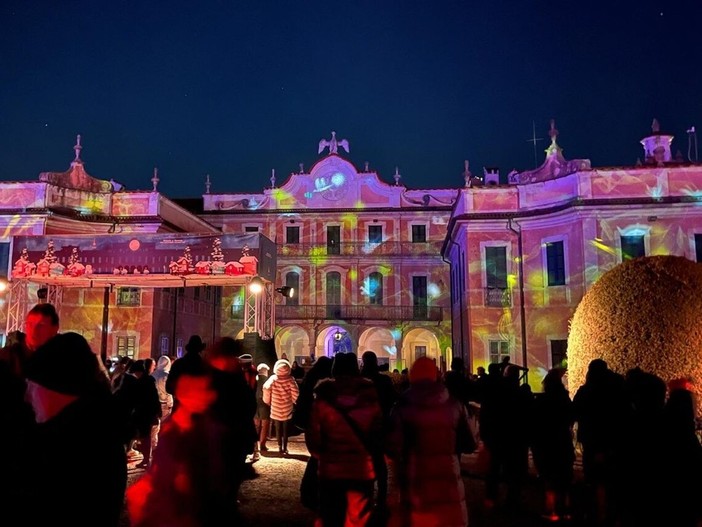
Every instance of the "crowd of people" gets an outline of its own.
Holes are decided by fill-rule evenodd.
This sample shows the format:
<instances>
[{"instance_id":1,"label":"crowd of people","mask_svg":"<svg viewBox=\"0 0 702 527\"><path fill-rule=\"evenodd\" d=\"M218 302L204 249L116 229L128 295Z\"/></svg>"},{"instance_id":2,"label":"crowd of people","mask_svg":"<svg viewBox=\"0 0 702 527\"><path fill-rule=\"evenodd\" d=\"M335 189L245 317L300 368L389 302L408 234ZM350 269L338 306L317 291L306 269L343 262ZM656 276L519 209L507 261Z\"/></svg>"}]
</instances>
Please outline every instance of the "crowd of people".
<instances>
[{"instance_id":1,"label":"crowd of people","mask_svg":"<svg viewBox=\"0 0 702 527\"><path fill-rule=\"evenodd\" d=\"M0 484L0 524L34 526L62 523L77 526L118 527L125 500L132 527L204 527L239 524L238 491L252 464L277 447L276 455L288 456L288 435L301 430L310 455L300 486L300 501L316 513L318 526L466 527L469 514L461 470L461 454L477 453L484 463L485 507L520 508L531 457L543 489L543 519L556 522L580 515L592 525L656 525L697 526L702 516L699 503L702 448L696 435L695 406L689 379L666 383L656 375L636 369L617 375L600 358L591 362L585 384L569 395L561 369L550 370L543 380L543 391L534 394L521 378L524 368L503 361L471 376L457 357L443 376L432 359L420 357L405 372L384 371L373 351L319 357L307 371L287 358L256 364L236 340L225 336L207 346L197 334L189 338L183 357L133 360L124 358L105 366L79 333L59 333L59 317L54 307L46 303L33 306L26 318L24 332L15 334L0 352L0 418L11 433L0 434L0 449L7 454ZM580 444L587 499L576 505L572 498L576 444ZM143 475L127 488L127 461L139 455ZM70 471L72 486L63 482Z\"/></svg>"}]
</instances>

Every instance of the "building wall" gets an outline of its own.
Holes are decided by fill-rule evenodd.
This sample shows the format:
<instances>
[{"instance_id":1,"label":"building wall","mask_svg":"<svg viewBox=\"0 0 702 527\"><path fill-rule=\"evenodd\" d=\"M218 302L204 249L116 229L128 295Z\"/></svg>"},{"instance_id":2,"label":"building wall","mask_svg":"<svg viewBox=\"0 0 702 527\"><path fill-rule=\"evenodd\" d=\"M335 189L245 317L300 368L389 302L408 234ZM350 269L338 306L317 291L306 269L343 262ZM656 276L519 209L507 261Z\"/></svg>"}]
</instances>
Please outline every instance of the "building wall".
<instances>
[{"instance_id":1,"label":"building wall","mask_svg":"<svg viewBox=\"0 0 702 527\"><path fill-rule=\"evenodd\" d=\"M670 162L663 166L643 166L624 168L582 170L544 180L497 187L466 188L461 191L449 227L450 242L444 244L444 253L454 266L452 278L457 293L452 308L455 348L457 339L465 338L471 369L490 363L489 344L490 340L506 340L509 344L510 361L529 367L529 381L533 389L540 390L540 381L548 370L555 366L552 354L552 341L567 340L570 319L585 293L603 273L622 262L622 236L643 236L646 255L672 254L696 260L695 233L702 233L702 210L699 205L702 194L702 166ZM509 302L502 306L486 306L486 246L506 246ZM554 242L564 243L565 285L548 285L547 245ZM526 359L523 355L519 251L518 235L509 229L510 221L513 229L521 232L526 346Z\"/></svg>"}]
</instances>

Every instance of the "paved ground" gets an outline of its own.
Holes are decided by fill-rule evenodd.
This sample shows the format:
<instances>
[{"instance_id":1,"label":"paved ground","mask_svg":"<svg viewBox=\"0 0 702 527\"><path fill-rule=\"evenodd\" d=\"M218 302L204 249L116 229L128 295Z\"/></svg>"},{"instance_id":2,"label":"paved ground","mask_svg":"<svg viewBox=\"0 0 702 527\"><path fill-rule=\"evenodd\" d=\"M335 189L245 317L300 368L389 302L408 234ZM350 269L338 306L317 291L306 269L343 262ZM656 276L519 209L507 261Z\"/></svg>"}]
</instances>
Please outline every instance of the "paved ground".
<instances>
[{"instance_id":1,"label":"paved ground","mask_svg":"<svg viewBox=\"0 0 702 527\"><path fill-rule=\"evenodd\" d=\"M304 437L300 435L291 438L289 445L290 456L282 457L275 451L275 440L269 443L274 448L252 466L252 477L242 485L240 497L242 515L246 522L246 526L267 527L271 526L292 527L307 527L313 524L314 516L312 512L302 506L299 501L299 484L309 455L304 443ZM525 489L522 509L515 512L499 506L487 511L483 503L484 493L484 480L476 474L477 454L462 457L462 465L468 500L471 527L537 527L554 524L541 519L541 492L539 484L533 474ZM130 483L136 480L143 472L137 469L130 469ZM129 521L125 516L122 527L129 527ZM566 525L579 526L580 522L573 521ZM139 461L134 460L130 467Z\"/></svg>"}]
</instances>

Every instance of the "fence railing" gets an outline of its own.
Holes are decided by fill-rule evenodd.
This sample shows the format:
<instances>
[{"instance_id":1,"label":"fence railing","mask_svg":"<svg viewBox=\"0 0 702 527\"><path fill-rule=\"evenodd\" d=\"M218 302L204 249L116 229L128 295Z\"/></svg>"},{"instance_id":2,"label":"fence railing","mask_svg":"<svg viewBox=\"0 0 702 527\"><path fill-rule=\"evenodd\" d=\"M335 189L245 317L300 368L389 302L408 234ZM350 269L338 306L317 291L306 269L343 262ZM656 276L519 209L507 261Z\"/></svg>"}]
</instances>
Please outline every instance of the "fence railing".
<instances>
[{"instance_id":1,"label":"fence railing","mask_svg":"<svg viewBox=\"0 0 702 527\"><path fill-rule=\"evenodd\" d=\"M393 306L371 305L277 305L276 310L276 319L281 320L303 320L307 319L326 320L381 320L404 321L435 321L439 322L443 320L443 308L435 306ZM243 319L244 305L232 307L232 317L236 319Z\"/></svg>"},{"instance_id":2,"label":"fence railing","mask_svg":"<svg viewBox=\"0 0 702 527\"><path fill-rule=\"evenodd\" d=\"M277 256L282 257L302 257L351 256L439 256L443 241L427 242L411 242L385 241L380 243L362 242L350 242L307 244L286 243L278 245Z\"/></svg>"}]
</instances>

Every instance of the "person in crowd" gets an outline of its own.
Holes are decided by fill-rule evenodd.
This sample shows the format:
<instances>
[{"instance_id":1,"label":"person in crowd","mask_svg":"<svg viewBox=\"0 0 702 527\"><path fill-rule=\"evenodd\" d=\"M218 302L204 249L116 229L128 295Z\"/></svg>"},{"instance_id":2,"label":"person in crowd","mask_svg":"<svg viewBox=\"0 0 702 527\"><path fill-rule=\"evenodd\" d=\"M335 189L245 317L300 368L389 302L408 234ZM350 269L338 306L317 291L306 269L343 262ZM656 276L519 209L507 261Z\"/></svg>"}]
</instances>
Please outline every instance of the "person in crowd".
<instances>
[{"instance_id":1,"label":"person in crowd","mask_svg":"<svg viewBox=\"0 0 702 527\"><path fill-rule=\"evenodd\" d=\"M314 400L314 389L321 380L330 378L333 362L331 358L326 356L321 356L314 363L304 378L300 387L300 391L293 415L293 424L303 432L308 429ZM311 455L307 462L300 485L300 493L301 503L306 507L317 512L319 503L318 466L318 459Z\"/></svg>"},{"instance_id":2,"label":"person in crowd","mask_svg":"<svg viewBox=\"0 0 702 527\"><path fill-rule=\"evenodd\" d=\"M577 430L577 439L582 446L582 459L584 480L588 493L586 508L591 521L601 524L613 521L617 514L616 510L615 487L616 468L620 462L625 423L629 420L630 404L625 391L625 380L623 376L610 370L603 359L593 359L588 366L585 383L579 387L573 398Z\"/></svg>"},{"instance_id":3,"label":"person in crowd","mask_svg":"<svg viewBox=\"0 0 702 527\"><path fill-rule=\"evenodd\" d=\"M263 386L268 379L269 367L266 363L262 363L257 366L257 376L256 399L257 406L256 413L254 420L258 440L254 451L253 458L254 461L260 458L261 452L266 452L268 449L266 444L270 426L270 406L263 401Z\"/></svg>"},{"instance_id":4,"label":"person in crowd","mask_svg":"<svg viewBox=\"0 0 702 527\"><path fill-rule=\"evenodd\" d=\"M634 367L625 374L625 388L630 406L630 410L623 427L623 443L617 458L615 486L617 502L617 518L621 527L635 527L643 525L670 525L670 504L661 499L669 482L670 459L672 452L664 415L667 387L661 377Z\"/></svg>"},{"instance_id":5,"label":"person in crowd","mask_svg":"<svg viewBox=\"0 0 702 527\"><path fill-rule=\"evenodd\" d=\"M172 362L170 358L166 355L161 355L157 361L155 371L151 374L155 381L162 412L162 422L170 415L173 405L173 396L166 391L166 383L169 375Z\"/></svg>"},{"instance_id":6,"label":"person in crowd","mask_svg":"<svg viewBox=\"0 0 702 527\"><path fill-rule=\"evenodd\" d=\"M59 329L59 317L53 305L44 303L35 305L27 314L24 326L24 332L16 332L8 340L7 345L0 350L0 421L4 429L13 433L0 433L0 452L13 453L5 457L2 464L2 477L0 477L0 511L13 506L17 501L18 483L26 474L24 467L26 459L33 454L27 449L29 435L35 425L32 407L25 399L26 384L25 377L26 364L37 349L57 334Z\"/></svg>"},{"instance_id":7,"label":"person in crowd","mask_svg":"<svg viewBox=\"0 0 702 527\"><path fill-rule=\"evenodd\" d=\"M54 336L35 352L26 365L27 397L32 406L37 424L28 445L33 454L24 460L28 484L23 490L21 525L32 527L60 524L81 527L103 526L115 527L119 525L127 479L125 454L116 420L109 382L96 355L81 335L71 332ZM67 474L71 475L67 485Z\"/></svg>"},{"instance_id":8,"label":"person in crowd","mask_svg":"<svg viewBox=\"0 0 702 527\"><path fill-rule=\"evenodd\" d=\"M383 452L384 447L382 439L383 416L375 387L371 381L360 376L357 356L352 353L337 353L333 359L332 378L320 381L315 389L316 396L305 437L310 454L318 459L319 493L319 516L324 527L337 527L348 525L363 527L370 523L374 507L373 499L375 474L374 459Z\"/></svg>"},{"instance_id":9,"label":"person in crowd","mask_svg":"<svg viewBox=\"0 0 702 527\"><path fill-rule=\"evenodd\" d=\"M110 373L110 377L111 389L114 394L119 388L120 388L126 374L134 361L131 357L124 356L119 358L116 364Z\"/></svg>"},{"instance_id":10,"label":"person in crowd","mask_svg":"<svg viewBox=\"0 0 702 527\"><path fill-rule=\"evenodd\" d=\"M222 512L215 499L220 497L224 483L222 452L218 428L208 414L218 395L214 387L211 371L204 360L183 371L175 387L174 397L177 402L169 419L164 423L158 448L155 452L153 462L144 475L127 489L126 498L131 527L211 527L222 525L228 518L217 516Z\"/></svg>"},{"instance_id":11,"label":"person in crowd","mask_svg":"<svg viewBox=\"0 0 702 527\"><path fill-rule=\"evenodd\" d=\"M257 438L254 422L256 407L255 392L246 381L240 361L240 342L230 337L222 337L205 350L205 362L210 366L213 386L217 396L207 414L216 432L216 437L219 445L222 464L221 468L223 479L218 496L214 502L214 506L220 508L224 523L226 518L235 518L239 488L246 475L246 458L253 454Z\"/></svg>"},{"instance_id":12,"label":"person in crowd","mask_svg":"<svg viewBox=\"0 0 702 527\"><path fill-rule=\"evenodd\" d=\"M381 374L379 370L377 355L372 351L368 350L362 354L362 359L361 376L372 381L377 391L379 404L383 413L383 434L389 430L390 412L397 399L397 394L393 386L391 378L387 375ZM376 483L377 487L375 500L378 514L387 509L388 477L387 464L384 456L377 456L375 468L377 472Z\"/></svg>"},{"instance_id":13,"label":"person in crowd","mask_svg":"<svg viewBox=\"0 0 702 527\"><path fill-rule=\"evenodd\" d=\"M563 370L555 367L547 373L542 382L543 392L535 398L532 421L533 429L531 448L536 469L544 487L544 518L551 522L570 518L570 493L573 480L573 464L575 460L575 452L573 438L573 428L575 417L573 404L562 381Z\"/></svg>"},{"instance_id":14,"label":"person in crowd","mask_svg":"<svg viewBox=\"0 0 702 527\"><path fill-rule=\"evenodd\" d=\"M399 485L399 496L392 500L397 505L391 508L398 517L394 524L410 527L464 527L469 523L465 492L460 469L460 453L473 453L476 448L476 442L468 420L467 411L463 404L451 396L443 383L439 382L439 373L433 360L422 356L414 362L409 372L410 386L400 397L391 414L391 431L388 438L387 449L394 461L393 465Z\"/></svg>"},{"instance_id":15,"label":"person in crowd","mask_svg":"<svg viewBox=\"0 0 702 527\"><path fill-rule=\"evenodd\" d=\"M252 354L246 353L239 356L239 360L240 368L245 380L247 385L251 388L252 391L256 392L258 371L257 370L253 363L253 359Z\"/></svg>"},{"instance_id":16,"label":"person in crowd","mask_svg":"<svg viewBox=\"0 0 702 527\"><path fill-rule=\"evenodd\" d=\"M299 395L299 389L296 381L292 377L290 363L284 359L280 359L274 365L273 370L274 374L266 381L263 387L263 402L270 405L272 419L275 426L275 432L280 454L288 455L288 427L291 420L295 403Z\"/></svg>"},{"instance_id":17,"label":"person in crowd","mask_svg":"<svg viewBox=\"0 0 702 527\"><path fill-rule=\"evenodd\" d=\"M467 406L470 400L474 400L470 382L466 374L464 362L462 358L458 357L454 357L451 362L451 369L445 373L443 381L450 395L455 399Z\"/></svg>"},{"instance_id":18,"label":"person in crowd","mask_svg":"<svg viewBox=\"0 0 702 527\"><path fill-rule=\"evenodd\" d=\"M54 305L46 303L41 303L36 305L27 313L23 338L18 338L11 344L4 347L0 350L0 360L8 364L11 372L19 378L23 378L26 364L35 351L58 333L59 329L59 317Z\"/></svg>"},{"instance_id":19,"label":"person in crowd","mask_svg":"<svg viewBox=\"0 0 702 527\"><path fill-rule=\"evenodd\" d=\"M305 375L305 370L298 364L295 359L291 364L291 375L300 385Z\"/></svg>"},{"instance_id":20,"label":"person in crowd","mask_svg":"<svg viewBox=\"0 0 702 527\"><path fill-rule=\"evenodd\" d=\"M695 401L692 382L687 379L674 379L668 383L669 394L664 409L664 429L666 433L665 449L667 454L669 474L665 481L661 482L665 492L660 499L667 504L667 524L682 527L697 527L702 524L702 503L699 498L702 494L702 479L690 476L702 473L702 446L696 434Z\"/></svg>"},{"instance_id":21,"label":"person in crowd","mask_svg":"<svg viewBox=\"0 0 702 527\"><path fill-rule=\"evenodd\" d=\"M517 510L521 507L522 490L528 474L528 454L529 450L531 405L533 400L531 394L520 386L519 379L521 371L520 366L508 365L503 374L499 363L493 363L488 366L488 377L492 378L489 388L484 395L480 416L480 436L488 453L489 465L485 483L485 504L487 508L493 507L500 497L500 483L505 482L507 489L505 505L512 510Z\"/></svg>"},{"instance_id":22,"label":"person in crowd","mask_svg":"<svg viewBox=\"0 0 702 527\"><path fill-rule=\"evenodd\" d=\"M182 372L192 369L196 371L200 371L203 361L202 352L205 348L205 344L199 335L192 335L189 339L185 347L186 353L181 357L174 361L171 367L166 383L166 391L174 396L175 393L175 385ZM177 403L177 398L174 398L174 410Z\"/></svg>"},{"instance_id":23,"label":"person in crowd","mask_svg":"<svg viewBox=\"0 0 702 527\"><path fill-rule=\"evenodd\" d=\"M143 359L143 372L140 367L134 369L133 374L137 379L135 386L137 390L134 400L135 404L133 409L132 418L136 431L137 448L143 457L142 461L135 466L139 468L148 467L157 439L162 411L155 379L151 375L155 369L155 362L152 358ZM135 361L135 365L141 361Z\"/></svg>"}]
</instances>

